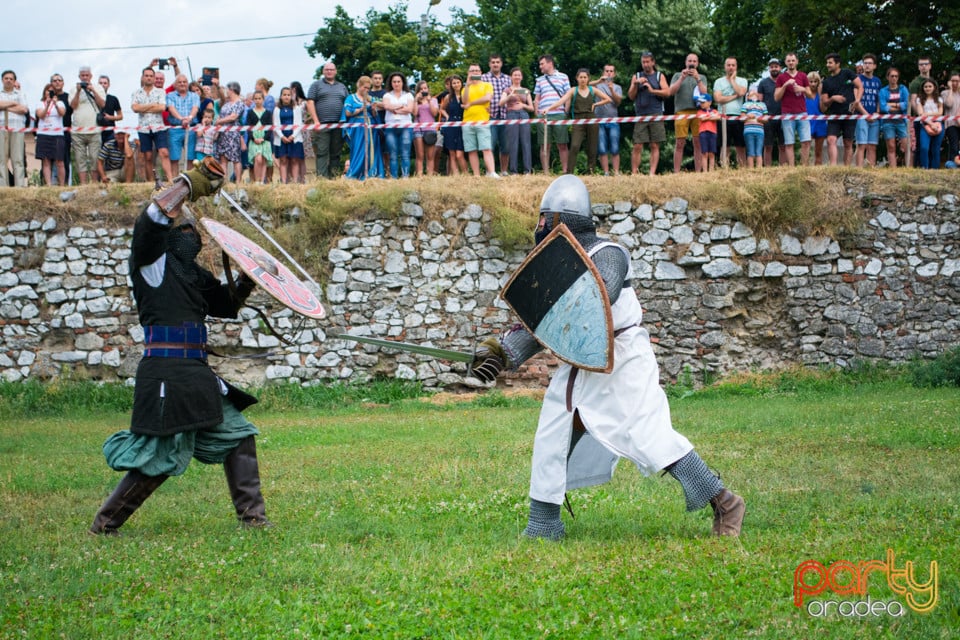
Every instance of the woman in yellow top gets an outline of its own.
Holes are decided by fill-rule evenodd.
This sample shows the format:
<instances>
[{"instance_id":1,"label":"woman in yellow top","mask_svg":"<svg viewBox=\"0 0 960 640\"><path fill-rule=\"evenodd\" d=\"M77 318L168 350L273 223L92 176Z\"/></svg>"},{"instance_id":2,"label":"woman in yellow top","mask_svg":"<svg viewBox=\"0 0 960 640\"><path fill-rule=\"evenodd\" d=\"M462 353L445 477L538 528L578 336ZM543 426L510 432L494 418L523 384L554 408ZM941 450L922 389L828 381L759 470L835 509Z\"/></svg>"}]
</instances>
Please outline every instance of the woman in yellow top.
<instances>
[{"instance_id":1,"label":"woman in yellow top","mask_svg":"<svg viewBox=\"0 0 960 640\"><path fill-rule=\"evenodd\" d=\"M588 69L580 68L576 76L577 86L571 88L560 100L554 108L562 107L572 112L572 117L577 120L594 119L594 111L597 106L610 103L612 99L603 92L597 91L590 85L590 74ZM585 138L587 143L587 174L593 174L596 166L599 135L599 123L593 124L573 124L569 158L567 166L567 173L574 173L579 151Z\"/></svg>"}]
</instances>

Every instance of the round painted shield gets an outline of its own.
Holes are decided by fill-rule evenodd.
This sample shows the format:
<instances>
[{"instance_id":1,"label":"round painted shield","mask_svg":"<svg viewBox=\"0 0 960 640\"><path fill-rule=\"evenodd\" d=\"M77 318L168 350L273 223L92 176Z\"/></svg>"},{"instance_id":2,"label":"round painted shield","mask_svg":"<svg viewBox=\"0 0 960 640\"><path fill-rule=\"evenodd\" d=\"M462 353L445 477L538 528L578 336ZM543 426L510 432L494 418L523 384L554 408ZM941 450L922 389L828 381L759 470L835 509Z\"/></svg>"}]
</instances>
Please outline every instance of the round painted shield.
<instances>
[{"instance_id":1,"label":"round painted shield","mask_svg":"<svg viewBox=\"0 0 960 640\"><path fill-rule=\"evenodd\" d=\"M262 288L282 304L294 311L310 318L319 319L325 318L325 310L315 295L282 263L276 260L256 243L223 224L209 218L202 218L201 222L213 239L232 260L251 278Z\"/></svg>"}]
</instances>

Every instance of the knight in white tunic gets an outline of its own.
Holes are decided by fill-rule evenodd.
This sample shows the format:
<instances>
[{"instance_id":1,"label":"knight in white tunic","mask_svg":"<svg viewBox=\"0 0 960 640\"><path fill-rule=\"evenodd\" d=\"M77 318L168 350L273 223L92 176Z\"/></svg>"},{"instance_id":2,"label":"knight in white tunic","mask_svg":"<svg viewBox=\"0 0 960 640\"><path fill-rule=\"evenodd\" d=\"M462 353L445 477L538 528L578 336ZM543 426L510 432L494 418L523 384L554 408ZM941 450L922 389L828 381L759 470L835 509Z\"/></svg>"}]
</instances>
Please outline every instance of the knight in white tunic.
<instances>
[{"instance_id":1,"label":"knight in white tunic","mask_svg":"<svg viewBox=\"0 0 960 640\"><path fill-rule=\"evenodd\" d=\"M717 535L739 535L745 508L743 499L725 488L718 476L709 470L688 439L673 429L667 398L659 383L659 371L647 332L641 325L642 309L630 281L630 259L626 248L596 236L588 191L580 179L568 174L554 181L543 196L536 238L538 243L557 225L566 224L594 263L604 283L611 306L614 334L614 359L611 373L590 372L563 363L551 380L544 399L534 443L530 487L530 514L525 536L560 540L566 532L559 513L566 491L609 481L620 457L631 460L645 476L665 470L679 481L685 494L687 511L695 511L711 504L714 514L713 532ZM472 369L480 379L490 383L503 368L515 369L543 348L529 330L517 325L499 338L487 338L478 350Z\"/></svg>"}]
</instances>

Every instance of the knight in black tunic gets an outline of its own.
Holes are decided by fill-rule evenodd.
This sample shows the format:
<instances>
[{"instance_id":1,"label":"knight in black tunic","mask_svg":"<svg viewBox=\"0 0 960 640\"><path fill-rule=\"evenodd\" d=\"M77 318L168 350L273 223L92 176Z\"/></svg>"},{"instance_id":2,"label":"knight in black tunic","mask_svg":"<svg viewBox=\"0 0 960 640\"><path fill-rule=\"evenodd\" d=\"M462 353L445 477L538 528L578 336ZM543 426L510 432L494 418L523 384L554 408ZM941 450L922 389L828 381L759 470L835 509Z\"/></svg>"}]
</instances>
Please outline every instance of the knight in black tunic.
<instances>
[{"instance_id":1,"label":"knight in black tunic","mask_svg":"<svg viewBox=\"0 0 960 640\"><path fill-rule=\"evenodd\" d=\"M192 217L175 197L173 206L166 191L145 208L135 223L129 264L133 290L144 335L144 353L137 370L131 428L114 434L104 445L104 454L111 469L128 472L97 513L90 531L95 534L116 534L125 521L168 477L182 474L193 457L206 464L223 464L230 493L241 525L256 527L270 526L261 492L254 436L260 432L240 412L257 400L221 379L208 365L206 317L234 318L255 284L243 275L233 290L195 262L202 242ZM178 177L180 191L193 200L216 191L220 183L195 169ZM183 183L190 186L184 193Z\"/></svg>"}]
</instances>

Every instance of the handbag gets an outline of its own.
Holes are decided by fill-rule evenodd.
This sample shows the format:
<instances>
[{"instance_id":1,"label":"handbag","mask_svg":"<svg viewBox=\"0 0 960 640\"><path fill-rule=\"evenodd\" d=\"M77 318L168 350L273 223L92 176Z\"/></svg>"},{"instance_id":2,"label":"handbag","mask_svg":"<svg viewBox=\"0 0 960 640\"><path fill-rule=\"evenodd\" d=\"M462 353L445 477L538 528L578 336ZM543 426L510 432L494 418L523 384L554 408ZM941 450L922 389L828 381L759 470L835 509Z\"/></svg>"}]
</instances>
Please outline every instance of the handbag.
<instances>
[{"instance_id":1,"label":"handbag","mask_svg":"<svg viewBox=\"0 0 960 640\"><path fill-rule=\"evenodd\" d=\"M423 141L425 145L430 146L435 146L437 143L437 131L425 131L423 134Z\"/></svg>"},{"instance_id":2,"label":"handbag","mask_svg":"<svg viewBox=\"0 0 960 640\"><path fill-rule=\"evenodd\" d=\"M109 127L113 124L108 120L107 120L105 112L101 110L96 115L96 122L97 126L104 127Z\"/></svg>"}]
</instances>

